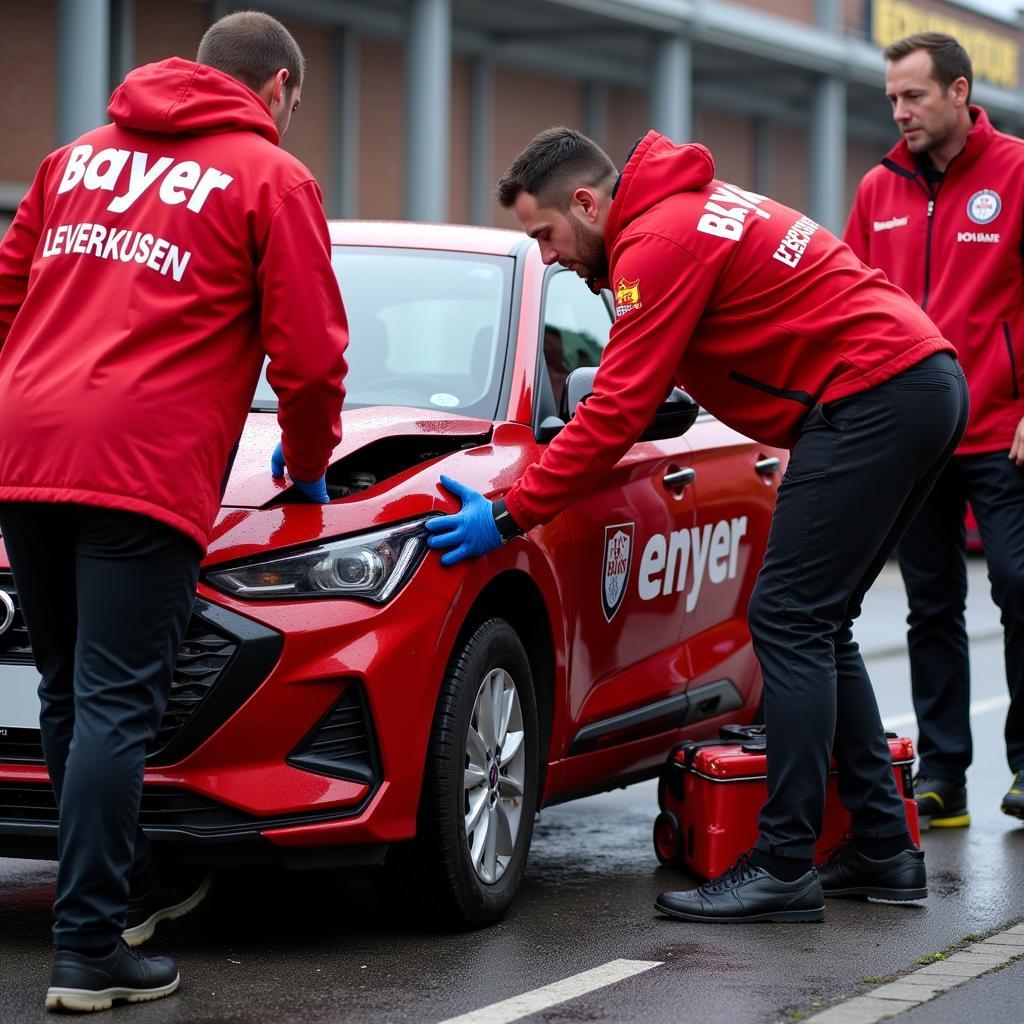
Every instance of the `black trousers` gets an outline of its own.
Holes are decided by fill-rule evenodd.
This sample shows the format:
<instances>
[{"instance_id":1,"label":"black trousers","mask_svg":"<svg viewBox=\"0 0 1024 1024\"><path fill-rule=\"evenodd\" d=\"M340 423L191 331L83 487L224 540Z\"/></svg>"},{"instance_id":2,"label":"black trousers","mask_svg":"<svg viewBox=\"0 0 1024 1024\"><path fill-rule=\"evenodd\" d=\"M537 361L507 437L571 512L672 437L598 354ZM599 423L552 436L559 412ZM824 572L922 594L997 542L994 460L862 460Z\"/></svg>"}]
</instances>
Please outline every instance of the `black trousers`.
<instances>
[{"instance_id":1,"label":"black trousers","mask_svg":"<svg viewBox=\"0 0 1024 1024\"><path fill-rule=\"evenodd\" d=\"M57 948L90 951L114 944L123 930L132 877L144 891L154 871L147 841L137 824L145 754L165 708L177 654L193 606L201 554L196 544L182 533L144 516L75 504L7 503L0 505L0 523L40 676L42 746L59 807L59 854L54 933Z\"/></svg>"},{"instance_id":2,"label":"black trousers","mask_svg":"<svg viewBox=\"0 0 1024 1024\"><path fill-rule=\"evenodd\" d=\"M1004 634L1006 676L1011 700L1005 727L1007 757L1012 773L1024 769L1024 469L1009 460L1007 451L955 457L948 463L897 551L907 590L910 609L908 638L914 705L919 725L920 774L960 785L965 784L965 772L973 757L969 714L970 694L969 652L964 617L967 589L964 525L965 503L970 500L982 539L993 599L1000 610Z\"/></svg>"},{"instance_id":3,"label":"black trousers","mask_svg":"<svg viewBox=\"0 0 1024 1024\"><path fill-rule=\"evenodd\" d=\"M851 813L854 834L880 838L900 835L907 830L904 808L897 792L876 699L852 631L863 597L930 491L966 428L969 399L962 371L951 355L936 354L875 388L810 411L780 487L764 562L750 602L749 619L755 650L763 671L768 751L768 800L761 813L758 848L777 856L810 860L821 826L830 754L837 758L840 797Z\"/></svg>"}]
</instances>

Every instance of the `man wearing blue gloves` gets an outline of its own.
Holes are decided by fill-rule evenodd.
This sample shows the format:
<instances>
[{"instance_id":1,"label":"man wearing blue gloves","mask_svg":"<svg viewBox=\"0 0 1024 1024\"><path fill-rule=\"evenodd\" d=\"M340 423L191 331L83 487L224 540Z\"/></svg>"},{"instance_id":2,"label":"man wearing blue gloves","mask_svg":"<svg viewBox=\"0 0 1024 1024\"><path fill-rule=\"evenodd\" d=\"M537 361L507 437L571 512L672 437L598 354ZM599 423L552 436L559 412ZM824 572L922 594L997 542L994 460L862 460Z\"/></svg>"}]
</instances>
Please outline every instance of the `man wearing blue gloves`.
<instances>
[{"instance_id":1,"label":"man wearing blue gloves","mask_svg":"<svg viewBox=\"0 0 1024 1024\"><path fill-rule=\"evenodd\" d=\"M632 281L634 300L616 302L616 318L589 398L501 500L493 502L449 479L441 482L463 505L458 514L429 520L430 546L445 548L444 565L483 554L518 533L549 521L597 483L644 431L673 383L683 383L696 401L738 432L793 453L778 496L762 567L747 610L753 648L762 669L768 735L768 798L760 813L758 842L727 871L694 890L663 893L655 905L662 915L697 922L823 921L825 896L884 894L888 900L918 900L928 895L924 856L909 833L871 683L851 632L862 599L963 435L969 409L966 383L947 339L905 294L855 258L848 247L800 212L716 178L711 153L697 144L678 146L652 130L636 145L621 174L598 146L570 128L542 132L515 160L497 187L497 196L537 242L544 264L559 263L599 286ZM813 864L833 751L844 802L851 813L851 836L820 869Z\"/></svg>"},{"instance_id":2,"label":"man wearing blue gloves","mask_svg":"<svg viewBox=\"0 0 1024 1024\"><path fill-rule=\"evenodd\" d=\"M194 607L199 566L220 507L233 442L240 436L262 363L277 397L282 439L272 469L281 475L286 461L313 500L327 500L322 476L340 436L347 328L319 189L310 171L278 145L300 100L305 59L287 28L264 12L237 12L211 25L193 62L174 57L133 71L111 97L108 123L46 157L0 246L0 526L38 670L42 745L59 812L53 965L46 1008L84 1013L171 995L180 982L173 959L134 953L160 922L197 907L209 887L201 871L160 865L138 820L146 753L167 705L177 656ZM127 239L120 252L133 254L156 231L189 248L176 272L155 273L156 259L100 258L80 246L50 253L43 242L64 225Z\"/></svg>"}]
</instances>

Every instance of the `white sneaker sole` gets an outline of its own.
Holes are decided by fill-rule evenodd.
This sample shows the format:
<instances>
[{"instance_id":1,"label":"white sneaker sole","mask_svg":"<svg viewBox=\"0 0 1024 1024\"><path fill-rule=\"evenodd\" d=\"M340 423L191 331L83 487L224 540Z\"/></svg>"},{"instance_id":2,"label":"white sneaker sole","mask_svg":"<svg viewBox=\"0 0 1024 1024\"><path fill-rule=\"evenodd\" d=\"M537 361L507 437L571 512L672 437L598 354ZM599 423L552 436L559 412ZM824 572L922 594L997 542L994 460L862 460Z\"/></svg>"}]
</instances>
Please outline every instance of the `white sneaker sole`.
<instances>
[{"instance_id":1,"label":"white sneaker sole","mask_svg":"<svg viewBox=\"0 0 1024 1024\"><path fill-rule=\"evenodd\" d=\"M137 1003L156 1000L172 994L179 986L180 974L170 983L162 987L149 989L135 989L116 987L96 991L56 987L48 988L45 1006L48 1011L76 1012L80 1013L101 1011L110 1009L115 1002Z\"/></svg>"},{"instance_id":2,"label":"white sneaker sole","mask_svg":"<svg viewBox=\"0 0 1024 1024\"><path fill-rule=\"evenodd\" d=\"M129 946L134 948L142 944L152 937L156 926L160 921L177 919L187 914L196 908L205 898L209 891L211 882L208 874L194 893L178 904L158 910L143 922L124 931L121 936Z\"/></svg>"}]
</instances>

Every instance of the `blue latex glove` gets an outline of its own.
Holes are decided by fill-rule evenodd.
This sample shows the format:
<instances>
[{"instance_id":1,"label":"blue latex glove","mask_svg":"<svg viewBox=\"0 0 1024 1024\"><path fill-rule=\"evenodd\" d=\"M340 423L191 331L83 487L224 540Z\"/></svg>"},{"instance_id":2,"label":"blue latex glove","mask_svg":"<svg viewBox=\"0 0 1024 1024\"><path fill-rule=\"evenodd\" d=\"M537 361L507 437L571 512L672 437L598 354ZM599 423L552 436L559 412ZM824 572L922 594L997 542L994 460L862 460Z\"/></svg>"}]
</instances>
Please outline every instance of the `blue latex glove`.
<instances>
[{"instance_id":1,"label":"blue latex glove","mask_svg":"<svg viewBox=\"0 0 1024 1024\"><path fill-rule=\"evenodd\" d=\"M325 474L318 479L314 481L301 481L292 477L292 481L307 498L314 502L324 504L328 503L330 498L326 488ZM283 478L285 473L285 463L282 446L279 441L272 454L271 459L271 472L273 477L277 479Z\"/></svg>"},{"instance_id":2,"label":"blue latex glove","mask_svg":"<svg viewBox=\"0 0 1024 1024\"><path fill-rule=\"evenodd\" d=\"M426 543L432 548L454 548L440 557L442 565L451 566L466 558L482 555L500 546L502 539L494 519L491 501L472 489L442 474L440 483L462 502L462 508L457 514L432 518L426 521L426 529L431 535Z\"/></svg>"}]
</instances>

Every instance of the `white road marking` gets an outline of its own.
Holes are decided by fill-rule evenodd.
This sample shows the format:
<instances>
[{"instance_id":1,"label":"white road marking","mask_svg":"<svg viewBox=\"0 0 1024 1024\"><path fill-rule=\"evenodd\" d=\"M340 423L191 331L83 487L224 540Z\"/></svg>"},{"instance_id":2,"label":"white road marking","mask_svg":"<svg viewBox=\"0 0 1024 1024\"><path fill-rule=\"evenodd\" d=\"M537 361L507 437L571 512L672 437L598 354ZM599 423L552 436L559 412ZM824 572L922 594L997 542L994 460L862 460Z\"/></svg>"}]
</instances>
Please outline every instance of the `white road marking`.
<instances>
[{"instance_id":1,"label":"white road marking","mask_svg":"<svg viewBox=\"0 0 1024 1024\"><path fill-rule=\"evenodd\" d=\"M1008 707L1010 702L1008 695L1000 695L972 702L969 711L971 717L979 716L990 712ZM913 712L883 718L883 724L886 730L891 731L901 729L906 726L916 724L916 716Z\"/></svg>"},{"instance_id":2,"label":"white road marking","mask_svg":"<svg viewBox=\"0 0 1024 1024\"><path fill-rule=\"evenodd\" d=\"M445 1020L440 1024L507 1024L551 1007L663 965L659 962L617 959L593 969L566 978L562 980L465 1014Z\"/></svg>"},{"instance_id":3,"label":"white road marking","mask_svg":"<svg viewBox=\"0 0 1024 1024\"><path fill-rule=\"evenodd\" d=\"M868 993L837 1004L806 1019L808 1024L872 1024L929 1001L947 990L1002 967L1024 955L1024 924L1020 924L916 970Z\"/></svg>"}]
</instances>

